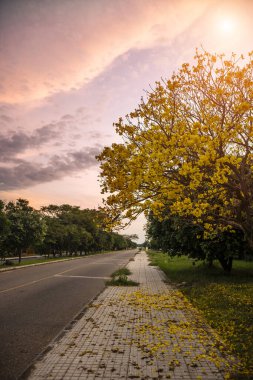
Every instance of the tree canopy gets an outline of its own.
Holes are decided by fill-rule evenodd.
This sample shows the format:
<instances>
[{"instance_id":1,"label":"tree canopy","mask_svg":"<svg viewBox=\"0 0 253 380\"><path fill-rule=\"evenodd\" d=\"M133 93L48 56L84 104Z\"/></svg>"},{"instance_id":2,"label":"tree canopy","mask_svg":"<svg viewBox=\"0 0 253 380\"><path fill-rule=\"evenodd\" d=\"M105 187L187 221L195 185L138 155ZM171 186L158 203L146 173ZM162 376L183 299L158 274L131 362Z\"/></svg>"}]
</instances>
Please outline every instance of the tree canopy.
<instances>
[{"instance_id":1,"label":"tree canopy","mask_svg":"<svg viewBox=\"0 0 253 380\"><path fill-rule=\"evenodd\" d=\"M29 251L46 255L80 255L108 250L118 250L132 248L136 247L137 244L132 241L136 236L124 236L107 229L106 222L106 217L103 211L94 209L82 209L79 207L66 204L60 205L50 205L42 207L41 210L36 210L30 205L28 200L23 199L19 199L15 202L11 202L5 203L0 200L0 257L13 256L19 255L19 261L21 261L22 252Z\"/></svg>"},{"instance_id":2,"label":"tree canopy","mask_svg":"<svg viewBox=\"0 0 253 380\"><path fill-rule=\"evenodd\" d=\"M222 231L218 233L210 239L204 238L204 231L203 227L193 223L187 218L176 215L167 216L165 220L160 220L151 213L148 215L148 220L146 228L147 236L149 240L149 247L155 249L162 249L162 251L167 253L171 256L177 256L186 255L195 260L203 260L211 267L214 260L218 260L225 271L230 273L232 266L233 258L246 259L249 253L249 248L246 242L243 238L243 234L241 230L229 231Z\"/></svg>"},{"instance_id":3,"label":"tree canopy","mask_svg":"<svg viewBox=\"0 0 253 380\"><path fill-rule=\"evenodd\" d=\"M140 212L152 212L155 217L163 219L172 215L178 215L186 218L203 229L203 235L205 239L215 238L220 232L240 230L253 249L253 156L252 152L253 136L253 69L252 52L247 59L233 55L228 59L223 55L196 51L194 65L185 64L167 80L156 82L155 88L147 92L136 109L124 118L120 118L115 125L117 133L123 138L123 142L105 148L98 158L101 168L101 184L103 193L109 193L104 206L114 222L119 222L126 218L134 219Z\"/></svg>"},{"instance_id":4,"label":"tree canopy","mask_svg":"<svg viewBox=\"0 0 253 380\"><path fill-rule=\"evenodd\" d=\"M20 263L22 252L34 245L39 244L43 241L46 231L46 226L39 212L34 209L30 206L28 201L20 198L15 202L9 202L5 207L5 216L7 219L9 226L7 233L5 233L4 242L5 252L11 253L18 256Z\"/></svg>"}]
</instances>

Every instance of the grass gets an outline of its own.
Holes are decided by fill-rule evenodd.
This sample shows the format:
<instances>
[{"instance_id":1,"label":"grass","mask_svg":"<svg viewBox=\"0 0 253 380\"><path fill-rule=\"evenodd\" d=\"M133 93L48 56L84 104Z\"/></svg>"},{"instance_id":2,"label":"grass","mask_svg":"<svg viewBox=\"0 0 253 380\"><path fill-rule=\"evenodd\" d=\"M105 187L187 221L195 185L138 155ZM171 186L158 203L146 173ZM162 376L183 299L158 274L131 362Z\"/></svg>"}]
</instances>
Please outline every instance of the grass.
<instances>
[{"instance_id":1,"label":"grass","mask_svg":"<svg viewBox=\"0 0 253 380\"><path fill-rule=\"evenodd\" d=\"M49 258L33 259L28 260L28 259L21 260L21 261L20 265L18 262L12 262L12 264L10 265L4 265L4 260L3 263L0 263L0 268L9 268L22 266L26 265L30 265L40 263L45 263L55 261L59 261L68 259L70 257L57 257L53 258Z\"/></svg>"},{"instance_id":2,"label":"grass","mask_svg":"<svg viewBox=\"0 0 253 380\"><path fill-rule=\"evenodd\" d=\"M121 268L112 273L111 277L113 278L111 280L106 282L106 285L113 286L136 286L140 285L136 282L128 279L127 276L131 274L131 272L128 268L124 267L125 268Z\"/></svg>"},{"instance_id":3,"label":"grass","mask_svg":"<svg viewBox=\"0 0 253 380\"><path fill-rule=\"evenodd\" d=\"M232 352L240 358L242 365L241 375L240 379L253 379L253 283L253 262L248 262L235 260L231 275L226 275L217 263L213 268L209 268L202 263L193 265L193 261L185 257L177 257L171 258L166 254L159 252L152 252L149 254L151 261L151 265L157 265L164 271L170 281L176 284L196 308L200 310L208 322L219 334Z\"/></svg>"}]
</instances>

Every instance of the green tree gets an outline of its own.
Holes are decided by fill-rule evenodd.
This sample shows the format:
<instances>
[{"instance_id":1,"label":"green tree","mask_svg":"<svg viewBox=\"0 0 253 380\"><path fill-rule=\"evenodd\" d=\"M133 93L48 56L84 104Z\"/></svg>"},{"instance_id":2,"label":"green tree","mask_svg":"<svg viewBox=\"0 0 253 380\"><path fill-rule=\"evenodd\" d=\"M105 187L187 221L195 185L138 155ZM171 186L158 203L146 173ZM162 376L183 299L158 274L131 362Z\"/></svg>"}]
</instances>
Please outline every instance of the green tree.
<instances>
[{"instance_id":1,"label":"green tree","mask_svg":"<svg viewBox=\"0 0 253 380\"><path fill-rule=\"evenodd\" d=\"M6 250L11 254L17 255L19 258L19 263L21 262L22 252L26 251L28 248L33 247L42 242L44 238L46 230L46 226L42 217L40 213L30 206L28 201L20 198L15 202L10 202L6 204L5 209L5 213L8 220L9 225L9 229L6 235L4 243Z\"/></svg>"},{"instance_id":2,"label":"green tree","mask_svg":"<svg viewBox=\"0 0 253 380\"><path fill-rule=\"evenodd\" d=\"M243 237L243 233L239 230L233 231L224 231L217 234L211 239L204 239L204 229L183 217L172 215L163 220L159 219L150 212L146 229L147 235L151 248L157 249L161 249L166 252L171 256L182 255L186 255L191 258L198 260L205 260L211 267L213 260L218 260L225 272L230 272L232 267L233 257L242 258L244 254L248 252L249 249Z\"/></svg>"},{"instance_id":3,"label":"green tree","mask_svg":"<svg viewBox=\"0 0 253 380\"><path fill-rule=\"evenodd\" d=\"M4 211L4 209L5 205L3 201L0 200L0 258L4 258L6 255L6 245L5 243L6 237L8 234L9 229L9 225L8 220Z\"/></svg>"},{"instance_id":4,"label":"green tree","mask_svg":"<svg viewBox=\"0 0 253 380\"><path fill-rule=\"evenodd\" d=\"M80 233L80 251L82 255L83 251L85 255L86 254L93 250L92 249L92 248L94 244L94 240L92 234L89 232L84 228L83 227Z\"/></svg>"},{"instance_id":5,"label":"green tree","mask_svg":"<svg viewBox=\"0 0 253 380\"><path fill-rule=\"evenodd\" d=\"M42 207L41 210L47 225L47 232L43 243L39 248L39 252L45 254L62 255L64 253L69 255L76 254L80 254L92 252L99 252L106 250L122 249L133 246L134 244L131 239L120 235L115 232L108 231L106 227L106 216L102 210L90 209L80 209L80 207L66 204L60 206L52 205Z\"/></svg>"}]
</instances>

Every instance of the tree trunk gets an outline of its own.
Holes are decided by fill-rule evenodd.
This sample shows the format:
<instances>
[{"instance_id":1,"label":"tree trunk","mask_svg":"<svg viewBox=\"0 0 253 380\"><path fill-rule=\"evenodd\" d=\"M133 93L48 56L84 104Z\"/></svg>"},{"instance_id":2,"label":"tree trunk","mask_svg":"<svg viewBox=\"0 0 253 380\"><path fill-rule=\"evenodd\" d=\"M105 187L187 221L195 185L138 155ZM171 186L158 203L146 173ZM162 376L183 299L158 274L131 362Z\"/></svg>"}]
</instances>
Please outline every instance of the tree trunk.
<instances>
[{"instance_id":1,"label":"tree trunk","mask_svg":"<svg viewBox=\"0 0 253 380\"><path fill-rule=\"evenodd\" d=\"M214 259L210 258L207 260L208 264L208 268L212 268L213 266L213 260Z\"/></svg>"},{"instance_id":2,"label":"tree trunk","mask_svg":"<svg viewBox=\"0 0 253 380\"><path fill-rule=\"evenodd\" d=\"M19 261L18 259L19 265L21 263L22 251L22 249L19 249L18 252Z\"/></svg>"},{"instance_id":3,"label":"tree trunk","mask_svg":"<svg viewBox=\"0 0 253 380\"><path fill-rule=\"evenodd\" d=\"M251 235L246 234L246 240L247 242L251 253L253 254L253 240Z\"/></svg>"},{"instance_id":4,"label":"tree trunk","mask_svg":"<svg viewBox=\"0 0 253 380\"><path fill-rule=\"evenodd\" d=\"M233 260L233 257L229 257L225 258L226 257L222 257L218 259L223 269L226 273L231 273Z\"/></svg>"},{"instance_id":5,"label":"tree trunk","mask_svg":"<svg viewBox=\"0 0 253 380\"><path fill-rule=\"evenodd\" d=\"M249 248L250 253L253 254L253 231L252 220L252 216L251 216L247 219L249 219L248 223L242 224L243 228L244 238Z\"/></svg>"}]
</instances>

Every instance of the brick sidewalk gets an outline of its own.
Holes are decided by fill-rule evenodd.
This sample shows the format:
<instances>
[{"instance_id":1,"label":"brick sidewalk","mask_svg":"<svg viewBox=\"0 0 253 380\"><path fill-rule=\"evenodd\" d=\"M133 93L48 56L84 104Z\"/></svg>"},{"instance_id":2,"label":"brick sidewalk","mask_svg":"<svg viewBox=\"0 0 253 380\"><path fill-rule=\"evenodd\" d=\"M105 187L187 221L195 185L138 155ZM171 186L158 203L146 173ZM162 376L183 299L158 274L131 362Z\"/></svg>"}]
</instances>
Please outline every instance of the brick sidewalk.
<instances>
[{"instance_id":1,"label":"brick sidewalk","mask_svg":"<svg viewBox=\"0 0 253 380\"><path fill-rule=\"evenodd\" d=\"M141 284L137 287L108 287L90 306L85 314L53 347L41 360L37 362L29 378L33 380L44 379L83 379L87 380L100 379L116 380L121 379L163 379L186 380L192 379L217 380L228 378L228 371L232 368L233 358L226 356L225 347L211 329L203 323L199 314L178 290L165 283L163 273L156 268L148 265L147 253L143 252L136 255L135 260L130 262L128 266L132 273L131 278Z\"/></svg>"}]
</instances>

